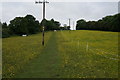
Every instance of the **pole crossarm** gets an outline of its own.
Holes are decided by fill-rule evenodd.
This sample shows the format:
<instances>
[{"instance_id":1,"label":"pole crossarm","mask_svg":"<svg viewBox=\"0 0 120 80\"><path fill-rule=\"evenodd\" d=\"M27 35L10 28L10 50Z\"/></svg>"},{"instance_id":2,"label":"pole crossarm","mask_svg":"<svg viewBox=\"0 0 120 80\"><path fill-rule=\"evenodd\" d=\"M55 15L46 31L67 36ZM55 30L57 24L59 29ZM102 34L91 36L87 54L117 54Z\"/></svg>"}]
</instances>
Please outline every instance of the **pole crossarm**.
<instances>
[{"instance_id":1,"label":"pole crossarm","mask_svg":"<svg viewBox=\"0 0 120 80\"><path fill-rule=\"evenodd\" d=\"M45 0L42 1L35 1L35 4L43 4L43 19L45 19L45 4L50 2L47 1Z\"/></svg>"},{"instance_id":2,"label":"pole crossarm","mask_svg":"<svg viewBox=\"0 0 120 80\"><path fill-rule=\"evenodd\" d=\"M44 3L48 3L50 2L43 0L45 1L35 1L35 4Z\"/></svg>"}]
</instances>

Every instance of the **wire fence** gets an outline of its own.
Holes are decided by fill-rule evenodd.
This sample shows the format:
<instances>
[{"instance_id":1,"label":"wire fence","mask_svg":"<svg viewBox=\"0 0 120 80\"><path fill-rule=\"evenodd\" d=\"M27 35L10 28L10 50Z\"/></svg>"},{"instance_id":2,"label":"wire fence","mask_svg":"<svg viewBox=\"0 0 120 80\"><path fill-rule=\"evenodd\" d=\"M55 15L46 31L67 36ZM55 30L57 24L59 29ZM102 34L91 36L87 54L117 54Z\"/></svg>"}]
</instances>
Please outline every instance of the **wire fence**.
<instances>
[{"instance_id":1,"label":"wire fence","mask_svg":"<svg viewBox=\"0 0 120 80\"><path fill-rule=\"evenodd\" d=\"M72 45L71 47L75 47L77 50L84 49L84 50L87 54L88 52L92 54L90 55L98 55L103 57L107 59L114 60L119 60L120 57L117 52L117 55L116 52L114 52L110 51L112 52L108 52L102 49L96 48L98 47L94 48L96 47L94 46L89 45L92 43L84 42L79 41L81 40L76 41L73 39L71 39L65 34L64 33L62 30L61 33L65 40L69 41L69 43L74 44L76 44L74 46Z\"/></svg>"}]
</instances>

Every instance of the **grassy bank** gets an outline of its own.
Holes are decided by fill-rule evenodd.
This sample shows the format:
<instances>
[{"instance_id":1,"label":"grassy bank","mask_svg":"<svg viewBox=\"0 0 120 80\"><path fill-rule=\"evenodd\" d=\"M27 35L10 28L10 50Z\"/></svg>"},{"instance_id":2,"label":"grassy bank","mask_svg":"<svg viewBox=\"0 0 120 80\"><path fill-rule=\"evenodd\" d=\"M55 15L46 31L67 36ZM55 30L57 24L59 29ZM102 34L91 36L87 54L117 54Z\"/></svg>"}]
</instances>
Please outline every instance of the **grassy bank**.
<instances>
[{"instance_id":1,"label":"grassy bank","mask_svg":"<svg viewBox=\"0 0 120 80\"><path fill-rule=\"evenodd\" d=\"M3 65L3 77L8 77L6 78L12 77L16 75L16 73L20 72L24 67L24 65L26 65L28 63L38 55L41 54L42 49L44 48L41 44L42 38L42 34L40 33L41 34L37 34L25 37L12 37L3 39L2 45L2 49L3 53L2 51ZM47 40L48 42L50 35L51 37L51 32L47 32L45 35L45 43L47 43ZM45 45L46 47L46 44Z\"/></svg>"}]
</instances>

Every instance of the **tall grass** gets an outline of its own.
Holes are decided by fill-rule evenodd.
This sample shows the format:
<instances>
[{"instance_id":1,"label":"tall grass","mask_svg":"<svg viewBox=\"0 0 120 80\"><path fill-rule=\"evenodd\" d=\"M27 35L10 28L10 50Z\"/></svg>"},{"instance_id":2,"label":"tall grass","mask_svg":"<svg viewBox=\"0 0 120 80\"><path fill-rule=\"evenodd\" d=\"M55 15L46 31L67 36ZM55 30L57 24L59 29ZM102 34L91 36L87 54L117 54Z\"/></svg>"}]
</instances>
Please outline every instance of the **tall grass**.
<instances>
[{"instance_id":1,"label":"tall grass","mask_svg":"<svg viewBox=\"0 0 120 80\"><path fill-rule=\"evenodd\" d=\"M33 59L37 57L37 55L40 55L43 48L44 48L41 44L42 38L42 34L40 33L41 34L37 34L25 37L17 37L19 36L7 38L3 39L2 48L3 54L2 52L3 62L3 68L2 72L3 70L2 76L3 74L3 78L9 78L14 77L17 73L21 72L25 65L31 61ZM45 43L47 43L47 40L48 42L50 35L51 37L51 32L46 32L45 37ZM46 44L45 45L46 47Z\"/></svg>"},{"instance_id":2,"label":"tall grass","mask_svg":"<svg viewBox=\"0 0 120 80\"><path fill-rule=\"evenodd\" d=\"M119 59L118 52L118 33L114 32L94 31L81 30L77 31L62 31L54 32L55 35L51 39L49 40L52 32L47 32L45 36L45 43L49 43L49 46L44 45L47 47L45 49L41 44L42 37L41 34L36 34L31 36L23 37L15 37L7 38L3 39L3 49L2 47L3 53L3 78L8 78L13 77L18 73L23 72L22 70L26 64L30 64L31 61L39 55L41 55L42 50L47 53L51 53L49 55L47 54L42 55L45 57L41 58L39 57L42 61L46 56L45 64L49 65L48 59L47 58L52 58L52 60L56 60L54 64L52 64L59 67L55 69L56 70L52 69L53 72L57 74L57 77L64 78L118 78L118 63ZM53 56L51 57L51 54L56 55L56 54L59 56ZM42 65L42 66L45 71L44 66L44 65ZM43 75L50 75L47 73ZM36 70L39 69L38 65ZM53 50L48 50L48 49L52 49ZM40 63L39 67L41 65ZM55 44L54 42L55 40ZM51 41L51 45L50 43ZM57 43L57 47L56 45Z\"/></svg>"},{"instance_id":3,"label":"tall grass","mask_svg":"<svg viewBox=\"0 0 120 80\"><path fill-rule=\"evenodd\" d=\"M0 37L0 80L2 77L2 39Z\"/></svg>"},{"instance_id":4,"label":"tall grass","mask_svg":"<svg viewBox=\"0 0 120 80\"><path fill-rule=\"evenodd\" d=\"M58 33L59 41L59 51L61 51L61 55L63 58L64 62L62 68L63 66L63 71L64 75L63 76L68 78L72 77L73 78L97 78L117 78L118 76L118 58L119 60L118 51L118 33L112 32L93 31L87 31L81 30L79 31L62 31ZM66 74L68 75L65 75Z\"/></svg>"}]
</instances>

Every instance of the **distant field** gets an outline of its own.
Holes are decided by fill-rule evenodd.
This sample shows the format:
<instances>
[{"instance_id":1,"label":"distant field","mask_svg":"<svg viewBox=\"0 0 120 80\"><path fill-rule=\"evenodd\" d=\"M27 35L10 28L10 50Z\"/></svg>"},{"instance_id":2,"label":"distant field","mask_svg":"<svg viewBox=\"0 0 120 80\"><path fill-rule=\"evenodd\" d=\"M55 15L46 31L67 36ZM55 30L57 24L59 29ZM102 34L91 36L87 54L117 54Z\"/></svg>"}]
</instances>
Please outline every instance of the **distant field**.
<instances>
[{"instance_id":1,"label":"distant field","mask_svg":"<svg viewBox=\"0 0 120 80\"><path fill-rule=\"evenodd\" d=\"M119 59L118 52L118 33L116 32L112 32L94 31L81 30L77 31L68 31L48 32L46 33L45 38L46 43L45 47L41 47L41 34L38 34L26 37L14 37L3 39L3 49L2 47L3 53L3 77L12 77L16 76L16 78L20 77L21 78L41 78L45 77L50 78L117 78L118 76L118 57Z\"/></svg>"},{"instance_id":2,"label":"distant field","mask_svg":"<svg viewBox=\"0 0 120 80\"><path fill-rule=\"evenodd\" d=\"M112 32L94 31L86 31L83 30L79 31L65 31L59 32L59 41L61 44L59 45L59 49L61 52L62 57L63 55L64 62L64 66L63 64L64 70L63 68L63 73L68 74L64 76L67 77L71 77L88 78L107 78L118 77L118 33Z\"/></svg>"}]
</instances>

